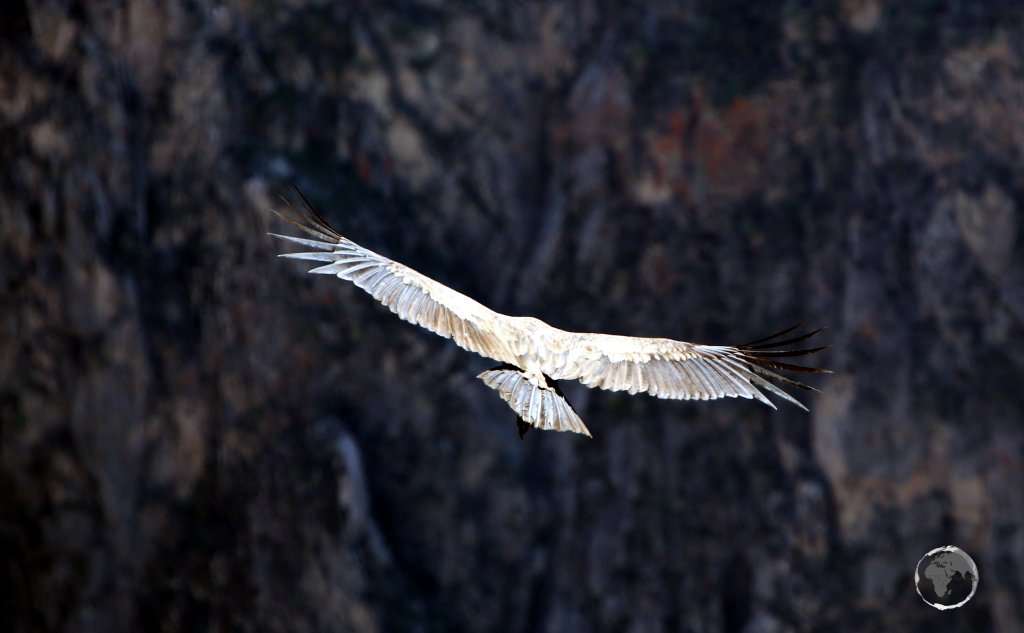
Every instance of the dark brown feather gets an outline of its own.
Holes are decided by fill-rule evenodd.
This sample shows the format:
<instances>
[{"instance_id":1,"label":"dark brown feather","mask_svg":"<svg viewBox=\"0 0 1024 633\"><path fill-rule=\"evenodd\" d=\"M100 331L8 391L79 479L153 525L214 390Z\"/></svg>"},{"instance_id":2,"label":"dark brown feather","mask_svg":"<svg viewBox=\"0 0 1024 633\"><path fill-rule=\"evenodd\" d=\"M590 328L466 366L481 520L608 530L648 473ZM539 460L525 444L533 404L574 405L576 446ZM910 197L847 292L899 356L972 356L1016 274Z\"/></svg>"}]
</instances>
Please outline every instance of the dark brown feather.
<instances>
[{"instance_id":1,"label":"dark brown feather","mask_svg":"<svg viewBox=\"0 0 1024 633\"><path fill-rule=\"evenodd\" d=\"M769 378L790 386L806 390L818 391L808 385L780 374L773 370L803 373L832 373L827 369L810 366L803 366L781 361L776 359L809 355L822 351L826 346L788 350L779 348L809 339L825 328L820 328L811 332L783 340L775 340L797 329L800 323L773 335L737 347L740 351L740 356L747 362L750 369Z\"/></svg>"},{"instance_id":2,"label":"dark brown feather","mask_svg":"<svg viewBox=\"0 0 1024 633\"><path fill-rule=\"evenodd\" d=\"M739 345L735 346L740 349L749 348L772 340L789 333L798 328L802 325L802 322L798 322L797 324L781 331L760 339Z\"/></svg>"},{"instance_id":3,"label":"dark brown feather","mask_svg":"<svg viewBox=\"0 0 1024 633\"><path fill-rule=\"evenodd\" d=\"M298 188L293 185L291 187L294 196L300 200L301 208L283 196L279 196L289 212L285 213L283 210L273 209L270 210L287 222L321 239L334 243L340 242L343 238L327 221Z\"/></svg>"},{"instance_id":4,"label":"dark brown feather","mask_svg":"<svg viewBox=\"0 0 1024 633\"><path fill-rule=\"evenodd\" d=\"M752 350L756 350L770 348L776 348L795 343L808 339L812 337L826 328L820 328L811 332L792 338L780 341L763 342L765 339L758 343L754 343L738 346L739 349Z\"/></svg>"},{"instance_id":5,"label":"dark brown feather","mask_svg":"<svg viewBox=\"0 0 1024 633\"><path fill-rule=\"evenodd\" d=\"M770 357L792 357L812 354L828 348L830 346L819 346L819 347L791 350L744 350L745 356Z\"/></svg>"}]
</instances>

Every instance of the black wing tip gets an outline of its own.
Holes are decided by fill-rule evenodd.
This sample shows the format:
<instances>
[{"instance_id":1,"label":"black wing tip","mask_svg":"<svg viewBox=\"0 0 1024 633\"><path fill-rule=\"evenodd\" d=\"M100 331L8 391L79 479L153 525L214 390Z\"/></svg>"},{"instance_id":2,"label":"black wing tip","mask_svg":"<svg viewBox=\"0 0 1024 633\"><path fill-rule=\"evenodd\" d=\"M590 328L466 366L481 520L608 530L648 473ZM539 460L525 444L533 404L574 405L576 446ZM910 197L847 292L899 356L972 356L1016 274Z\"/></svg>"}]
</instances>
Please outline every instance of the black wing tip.
<instances>
[{"instance_id":1,"label":"black wing tip","mask_svg":"<svg viewBox=\"0 0 1024 633\"><path fill-rule=\"evenodd\" d=\"M288 187L291 192L291 199L282 194L277 195L285 206L281 209L269 209L277 216L307 233L323 239L334 241L340 241L344 239L342 235L330 225L326 219L294 183L289 183ZM294 202L297 198L298 205Z\"/></svg>"},{"instance_id":2,"label":"black wing tip","mask_svg":"<svg viewBox=\"0 0 1024 633\"><path fill-rule=\"evenodd\" d=\"M821 327L806 333L782 340L777 340L802 326L802 322L774 334L754 341L735 346L738 349L745 351L770 350L779 350L781 347L803 341L815 336L826 329L826 327Z\"/></svg>"},{"instance_id":3,"label":"black wing tip","mask_svg":"<svg viewBox=\"0 0 1024 633\"><path fill-rule=\"evenodd\" d=\"M791 357L809 355L827 349L832 346L826 345L814 347L790 350L772 349L753 349L745 351L747 355L762 357L772 357L776 358L783 357Z\"/></svg>"},{"instance_id":4,"label":"black wing tip","mask_svg":"<svg viewBox=\"0 0 1024 633\"><path fill-rule=\"evenodd\" d=\"M748 348L757 345L771 341L789 333L799 328L803 325L802 321L783 330L759 339L735 346L740 349Z\"/></svg>"},{"instance_id":5,"label":"black wing tip","mask_svg":"<svg viewBox=\"0 0 1024 633\"><path fill-rule=\"evenodd\" d=\"M785 346L804 341L818 334L827 328L822 327L806 333L782 339L787 335L797 330L802 326L802 322L771 335L736 347L740 355L748 364L751 370L794 388L821 393L818 389L775 372L781 371L811 374L829 374L833 371L820 367L799 365L779 360L781 358L789 358L814 354L829 348L829 345L816 346L798 349L785 349Z\"/></svg>"}]
</instances>

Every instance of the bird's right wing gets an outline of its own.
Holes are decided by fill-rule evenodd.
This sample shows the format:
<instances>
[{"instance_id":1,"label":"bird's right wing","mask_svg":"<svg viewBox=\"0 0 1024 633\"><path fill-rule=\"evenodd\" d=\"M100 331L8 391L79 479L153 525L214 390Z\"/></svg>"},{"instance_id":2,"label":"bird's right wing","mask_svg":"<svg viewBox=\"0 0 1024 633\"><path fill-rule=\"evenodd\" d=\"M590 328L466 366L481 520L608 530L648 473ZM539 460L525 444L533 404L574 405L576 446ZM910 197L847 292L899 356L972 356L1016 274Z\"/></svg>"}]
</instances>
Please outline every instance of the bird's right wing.
<instances>
[{"instance_id":1,"label":"bird's right wing","mask_svg":"<svg viewBox=\"0 0 1024 633\"><path fill-rule=\"evenodd\" d=\"M336 232L296 189L302 205L301 210L286 200L290 213L275 211L280 217L318 239L309 239L277 234L270 235L319 250L315 252L286 253L280 257L328 262L308 272L334 275L351 282L371 295L401 318L452 340L464 349L507 363L515 361L509 347L520 335L519 329L509 317L493 311L474 300L408 267L360 246Z\"/></svg>"},{"instance_id":2,"label":"bird's right wing","mask_svg":"<svg viewBox=\"0 0 1024 633\"><path fill-rule=\"evenodd\" d=\"M820 330L785 340L778 340L800 326L795 326L766 338L738 346L703 345L661 338L647 338L588 333L571 334L575 337L567 364L574 371L558 378L574 378L588 386L614 391L645 392L660 398L705 400L732 397L753 398L775 408L762 392L766 391L807 410L801 403L767 379L772 379L787 385L807 389L812 388L777 372L784 371L828 373L825 369L795 365L778 359L820 352L824 347L801 349L778 349L784 346L810 338Z\"/></svg>"}]
</instances>

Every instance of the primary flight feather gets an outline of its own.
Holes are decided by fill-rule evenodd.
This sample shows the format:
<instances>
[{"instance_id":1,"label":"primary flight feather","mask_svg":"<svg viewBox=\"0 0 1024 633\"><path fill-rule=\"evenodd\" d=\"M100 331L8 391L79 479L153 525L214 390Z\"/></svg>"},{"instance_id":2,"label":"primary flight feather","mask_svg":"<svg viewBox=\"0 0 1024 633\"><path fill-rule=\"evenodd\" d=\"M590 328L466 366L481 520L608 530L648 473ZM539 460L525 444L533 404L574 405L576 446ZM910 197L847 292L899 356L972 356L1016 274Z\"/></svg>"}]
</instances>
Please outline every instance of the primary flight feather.
<instances>
[{"instance_id":1,"label":"primary flight feather","mask_svg":"<svg viewBox=\"0 0 1024 633\"><path fill-rule=\"evenodd\" d=\"M288 212L275 211L280 217L317 239L275 234L270 235L317 250L309 252L287 253L280 257L326 262L308 272L335 275L356 284L403 319L452 340L461 347L502 363L478 376L515 410L520 436L531 427L592 435L561 393L555 380L575 379L587 386L615 391L644 392L660 398L709 400L725 397L753 398L775 408L763 392L767 392L807 410L803 405L768 379L804 389L811 388L777 372L781 370L820 373L828 370L791 364L778 359L814 353L825 348L778 349L814 336L819 330L780 341L798 325L760 340L737 346L702 345L661 338L649 338L563 331L533 317L515 317L497 313L478 302L410 268L356 244L333 229L299 192L300 208L286 201Z\"/></svg>"}]
</instances>

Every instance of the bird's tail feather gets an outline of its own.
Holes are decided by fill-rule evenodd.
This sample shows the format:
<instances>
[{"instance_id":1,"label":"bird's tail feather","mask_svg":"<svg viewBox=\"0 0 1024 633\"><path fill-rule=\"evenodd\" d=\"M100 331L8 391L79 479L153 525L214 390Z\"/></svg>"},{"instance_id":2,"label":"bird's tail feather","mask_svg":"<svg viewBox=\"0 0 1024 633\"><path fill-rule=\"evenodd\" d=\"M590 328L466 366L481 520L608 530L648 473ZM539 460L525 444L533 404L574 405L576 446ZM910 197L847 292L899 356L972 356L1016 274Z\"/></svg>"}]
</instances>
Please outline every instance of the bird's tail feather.
<instances>
[{"instance_id":1,"label":"bird's tail feather","mask_svg":"<svg viewBox=\"0 0 1024 633\"><path fill-rule=\"evenodd\" d=\"M554 386L537 384L521 369L508 365L503 365L481 373L478 377L488 386L498 391L499 395L514 410L521 420L537 428L545 430L572 431L592 437L589 431L577 414Z\"/></svg>"}]
</instances>

